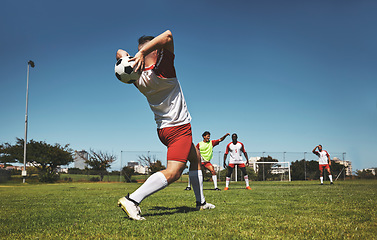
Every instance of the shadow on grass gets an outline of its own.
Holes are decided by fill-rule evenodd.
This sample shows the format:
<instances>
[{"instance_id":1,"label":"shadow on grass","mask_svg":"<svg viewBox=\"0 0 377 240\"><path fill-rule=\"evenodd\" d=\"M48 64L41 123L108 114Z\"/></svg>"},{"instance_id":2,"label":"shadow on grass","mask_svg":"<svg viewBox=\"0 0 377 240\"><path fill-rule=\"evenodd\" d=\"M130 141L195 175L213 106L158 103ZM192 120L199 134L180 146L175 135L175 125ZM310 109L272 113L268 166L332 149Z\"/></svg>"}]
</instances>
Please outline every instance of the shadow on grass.
<instances>
[{"instance_id":1,"label":"shadow on grass","mask_svg":"<svg viewBox=\"0 0 377 240\"><path fill-rule=\"evenodd\" d=\"M197 211L196 208L189 207L185 206L180 206L182 207L176 207L172 208L166 207L153 207L149 209L153 211L157 211L159 212L155 213L142 214L142 216L156 216L171 215L179 213L186 213L194 211Z\"/></svg>"}]
</instances>

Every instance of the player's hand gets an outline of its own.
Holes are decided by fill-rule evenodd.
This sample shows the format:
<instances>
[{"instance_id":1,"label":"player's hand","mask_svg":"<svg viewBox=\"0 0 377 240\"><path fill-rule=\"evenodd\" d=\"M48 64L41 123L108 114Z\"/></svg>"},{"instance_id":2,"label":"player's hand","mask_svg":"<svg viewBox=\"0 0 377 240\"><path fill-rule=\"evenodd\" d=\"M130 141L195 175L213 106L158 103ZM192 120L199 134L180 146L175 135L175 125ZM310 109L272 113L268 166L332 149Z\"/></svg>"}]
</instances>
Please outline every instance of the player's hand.
<instances>
[{"instance_id":1,"label":"player's hand","mask_svg":"<svg viewBox=\"0 0 377 240\"><path fill-rule=\"evenodd\" d=\"M116 54L116 58L117 60L125 56L130 56L125 50L119 49Z\"/></svg>"},{"instance_id":2,"label":"player's hand","mask_svg":"<svg viewBox=\"0 0 377 240\"><path fill-rule=\"evenodd\" d=\"M134 67L133 68L135 72L142 72L144 70L145 64L145 57L140 51L135 55L136 56L132 58L128 61L135 61Z\"/></svg>"},{"instance_id":3,"label":"player's hand","mask_svg":"<svg viewBox=\"0 0 377 240\"><path fill-rule=\"evenodd\" d=\"M225 168L227 168L227 166L225 162L223 166Z\"/></svg>"}]
</instances>

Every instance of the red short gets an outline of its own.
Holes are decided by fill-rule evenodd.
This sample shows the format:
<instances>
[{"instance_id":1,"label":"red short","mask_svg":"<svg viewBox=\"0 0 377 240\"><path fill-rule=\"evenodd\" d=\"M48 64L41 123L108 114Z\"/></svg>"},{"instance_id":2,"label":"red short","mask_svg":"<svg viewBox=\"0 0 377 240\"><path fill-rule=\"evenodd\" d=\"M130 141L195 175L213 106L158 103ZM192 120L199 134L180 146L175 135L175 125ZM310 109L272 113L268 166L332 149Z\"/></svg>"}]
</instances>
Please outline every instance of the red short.
<instances>
[{"instance_id":1,"label":"red short","mask_svg":"<svg viewBox=\"0 0 377 240\"><path fill-rule=\"evenodd\" d=\"M159 138L162 143L168 148L167 153L167 160L170 160L183 162L187 162L192 145L193 145L192 140L192 132L190 123L187 124L159 129L157 129Z\"/></svg>"},{"instance_id":2,"label":"red short","mask_svg":"<svg viewBox=\"0 0 377 240\"><path fill-rule=\"evenodd\" d=\"M329 164L320 164L319 166L319 170L322 171L323 171L324 167L326 169L330 169L330 168Z\"/></svg>"},{"instance_id":3,"label":"red short","mask_svg":"<svg viewBox=\"0 0 377 240\"><path fill-rule=\"evenodd\" d=\"M214 166L208 161L206 162L201 162L201 165L208 169L209 166Z\"/></svg>"},{"instance_id":4,"label":"red short","mask_svg":"<svg viewBox=\"0 0 377 240\"><path fill-rule=\"evenodd\" d=\"M244 163L240 164L229 164L228 166L232 168L236 167L234 166L237 165L239 166L237 167L243 168L241 167L246 167Z\"/></svg>"}]
</instances>

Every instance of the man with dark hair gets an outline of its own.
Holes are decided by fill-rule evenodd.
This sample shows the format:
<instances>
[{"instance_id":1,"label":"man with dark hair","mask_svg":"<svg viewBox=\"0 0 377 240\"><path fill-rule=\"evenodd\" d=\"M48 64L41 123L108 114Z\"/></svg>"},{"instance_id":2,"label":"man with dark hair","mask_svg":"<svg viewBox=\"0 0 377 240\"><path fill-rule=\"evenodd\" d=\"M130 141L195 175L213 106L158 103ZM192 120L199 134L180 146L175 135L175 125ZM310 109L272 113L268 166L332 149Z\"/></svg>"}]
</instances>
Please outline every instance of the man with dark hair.
<instances>
[{"instance_id":1,"label":"man with dark hair","mask_svg":"<svg viewBox=\"0 0 377 240\"><path fill-rule=\"evenodd\" d=\"M333 184L332 176L330 171L331 161L329 153L325 150L323 150L322 145L318 145L311 151L320 158L318 160L319 164L320 178L321 185L323 185L323 169L326 169L328 173L330 182L330 184ZM318 148L318 151L315 150Z\"/></svg>"},{"instance_id":2,"label":"man with dark hair","mask_svg":"<svg viewBox=\"0 0 377 240\"><path fill-rule=\"evenodd\" d=\"M249 166L249 159L246 151L245 150L243 143L242 143L238 141L238 137L236 133L232 134L232 142L227 145L226 150L224 156L224 168L227 168L226 182L226 186L223 190L228 190L229 188L230 178L232 173L235 166L236 165L238 165L244 176L244 178L246 185L246 189L251 190L251 188L249 184L248 176L246 171L246 167L247 166ZM230 154L230 158L228 167L226 166L226 161L228 153ZM242 158L242 152L245 156L246 160L246 166L244 162Z\"/></svg>"},{"instance_id":3,"label":"man with dark hair","mask_svg":"<svg viewBox=\"0 0 377 240\"><path fill-rule=\"evenodd\" d=\"M215 206L206 202L203 193L203 180L202 173L200 169L200 156L192 141L191 118L190 114L187 108L181 87L176 75L174 64L174 46L172 33L168 30L154 38L146 35L139 39L138 52L130 61L134 61L134 71L141 72L141 76L134 84L141 93L146 97L150 107L154 114L159 138L162 143L167 146L167 168L159 172L153 174L136 190L132 193L118 200L118 205L127 213L129 217L135 220L143 220L146 218L142 217L139 205L144 199L154 193L163 189L178 179L185 168L187 161L190 161L189 175L193 188L196 199L196 209L201 210L215 208ZM118 59L129 55L126 51L119 49L115 57Z\"/></svg>"},{"instance_id":4,"label":"man with dark hair","mask_svg":"<svg viewBox=\"0 0 377 240\"><path fill-rule=\"evenodd\" d=\"M226 137L230 135L229 133L225 134L224 136L219 139L215 140L210 140L210 132L206 131L202 134L203 140L203 141L198 143L196 146L199 151L200 151L201 159L201 164L204 169L208 169L211 172L215 190L220 191L220 190L217 186L217 176L213 166L210 162L213 156L213 147L217 146L219 143L223 141ZM184 190L191 190L190 183L190 181L188 181L188 187Z\"/></svg>"}]
</instances>

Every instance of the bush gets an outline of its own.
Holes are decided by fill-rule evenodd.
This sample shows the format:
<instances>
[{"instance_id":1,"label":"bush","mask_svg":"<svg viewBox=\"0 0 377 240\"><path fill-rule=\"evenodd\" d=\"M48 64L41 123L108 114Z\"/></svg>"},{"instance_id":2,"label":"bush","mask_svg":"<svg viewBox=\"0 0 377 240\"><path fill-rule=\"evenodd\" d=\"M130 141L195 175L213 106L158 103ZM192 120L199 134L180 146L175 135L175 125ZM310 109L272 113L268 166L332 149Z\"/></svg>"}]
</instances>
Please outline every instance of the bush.
<instances>
[{"instance_id":1,"label":"bush","mask_svg":"<svg viewBox=\"0 0 377 240\"><path fill-rule=\"evenodd\" d=\"M1 167L0 172L0 182L6 182L11 179L11 171L9 171L5 169L2 169Z\"/></svg>"},{"instance_id":2,"label":"bush","mask_svg":"<svg viewBox=\"0 0 377 240\"><path fill-rule=\"evenodd\" d=\"M89 179L91 180L89 181L94 182L99 182L100 181L100 177L93 177Z\"/></svg>"}]
</instances>

